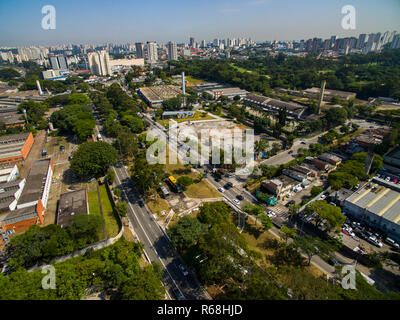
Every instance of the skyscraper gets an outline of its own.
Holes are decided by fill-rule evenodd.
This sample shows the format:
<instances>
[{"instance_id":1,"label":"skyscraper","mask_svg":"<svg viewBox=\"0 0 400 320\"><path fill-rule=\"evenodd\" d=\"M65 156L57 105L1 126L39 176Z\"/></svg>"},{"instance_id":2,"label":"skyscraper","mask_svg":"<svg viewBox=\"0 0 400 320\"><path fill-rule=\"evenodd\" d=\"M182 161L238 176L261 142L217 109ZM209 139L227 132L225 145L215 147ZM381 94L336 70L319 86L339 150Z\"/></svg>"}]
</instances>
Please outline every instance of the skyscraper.
<instances>
[{"instance_id":1,"label":"skyscraper","mask_svg":"<svg viewBox=\"0 0 400 320\"><path fill-rule=\"evenodd\" d=\"M139 58L144 58L144 44L141 42L135 44L136 48L136 57Z\"/></svg>"},{"instance_id":2,"label":"skyscraper","mask_svg":"<svg viewBox=\"0 0 400 320\"><path fill-rule=\"evenodd\" d=\"M203 40L201 42L201 48L206 48L206 42L207 41Z\"/></svg>"},{"instance_id":3,"label":"skyscraper","mask_svg":"<svg viewBox=\"0 0 400 320\"><path fill-rule=\"evenodd\" d=\"M192 37L191 36L189 46L192 48L196 47L195 46L195 39L196 38Z\"/></svg>"},{"instance_id":4,"label":"skyscraper","mask_svg":"<svg viewBox=\"0 0 400 320\"><path fill-rule=\"evenodd\" d=\"M49 58L51 67L53 70L57 70L60 69L60 68L57 57L56 56L52 56Z\"/></svg>"},{"instance_id":5,"label":"skyscraper","mask_svg":"<svg viewBox=\"0 0 400 320\"><path fill-rule=\"evenodd\" d=\"M57 59L58 63L60 69L65 70L69 69L68 68L68 67L65 56L63 55L57 55Z\"/></svg>"},{"instance_id":6,"label":"skyscraper","mask_svg":"<svg viewBox=\"0 0 400 320\"><path fill-rule=\"evenodd\" d=\"M88 57L89 67L92 74L98 75L102 76L111 75L111 69L109 61L109 55L107 51L103 50L95 52L88 53Z\"/></svg>"},{"instance_id":7,"label":"skyscraper","mask_svg":"<svg viewBox=\"0 0 400 320\"><path fill-rule=\"evenodd\" d=\"M148 42L147 43L147 58L149 63L154 63L158 61L157 46L156 42L152 41Z\"/></svg>"},{"instance_id":8,"label":"skyscraper","mask_svg":"<svg viewBox=\"0 0 400 320\"><path fill-rule=\"evenodd\" d=\"M167 46L168 48L168 59L171 60L178 60L177 49L176 43L170 41Z\"/></svg>"}]
</instances>

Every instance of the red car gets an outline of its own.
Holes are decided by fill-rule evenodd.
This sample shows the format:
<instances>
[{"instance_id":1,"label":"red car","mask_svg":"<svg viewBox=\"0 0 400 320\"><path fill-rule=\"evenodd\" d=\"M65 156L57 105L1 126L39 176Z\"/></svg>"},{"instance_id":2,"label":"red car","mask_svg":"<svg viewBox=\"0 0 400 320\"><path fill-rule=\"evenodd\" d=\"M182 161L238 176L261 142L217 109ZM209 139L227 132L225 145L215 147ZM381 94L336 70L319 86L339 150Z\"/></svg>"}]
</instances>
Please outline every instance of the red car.
<instances>
[{"instance_id":1,"label":"red car","mask_svg":"<svg viewBox=\"0 0 400 320\"><path fill-rule=\"evenodd\" d=\"M350 236L348 232L347 231L342 229L341 231L343 231L341 232L348 236Z\"/></svg>"},{"instance_id":2,"label":"red car","mask_svg":"<svg viewBox=\"0 0 400 320\"><path fill-rule=\"evenodd\" d=\"M395 179L392 181L397 184L399 182L397 181L399 180Z\"/></svg>"}]
</instances>

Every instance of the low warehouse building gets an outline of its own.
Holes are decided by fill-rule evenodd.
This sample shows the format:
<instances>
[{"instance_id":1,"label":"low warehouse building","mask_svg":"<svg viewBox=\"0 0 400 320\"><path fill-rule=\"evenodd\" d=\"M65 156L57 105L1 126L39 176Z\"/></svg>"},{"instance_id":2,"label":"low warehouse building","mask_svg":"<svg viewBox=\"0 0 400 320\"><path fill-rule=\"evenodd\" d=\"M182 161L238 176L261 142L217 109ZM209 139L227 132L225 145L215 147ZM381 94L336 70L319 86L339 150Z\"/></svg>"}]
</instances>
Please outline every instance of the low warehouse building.
<instances>
[{"instance_id":1,"label":"low warehouse building","mask_svg":"<svg viewBox=\"0 0 400 320\"><path fill-rule=\"evenodd\" d=\"M375 179L374 181L357 191L348 198L344 200L343 211L356 217L368 225L379 229L390 237L400 241L400 187L396 185L384 185Z\"/></svg>"},{"instance_id":2,"label":"low warehouse building","mask_svg":"<svg viewBox=\"0 0 400 320\"><path fill-rule=\"evenodd\" d=\"M89 214L88 200L87 195L87 191L84 189L79 190L62 194L60 197L57 215L57 225L60 225L61 229L70 226L71 224L70 218L77 215Z\"/></svg>"},{"instance_id":3,"label":"low warehouse building","mask_svg":"<svg viewBox=\"0 0 400 320\"><path fill-rule=\"evenodd\" d=\"M33 134L32 136L32 132L12 135L2 136L0 138L0 166L8 165L14 163L22 162L26 159L31 149L34 142Z\"/></svg>"}]
</instances>

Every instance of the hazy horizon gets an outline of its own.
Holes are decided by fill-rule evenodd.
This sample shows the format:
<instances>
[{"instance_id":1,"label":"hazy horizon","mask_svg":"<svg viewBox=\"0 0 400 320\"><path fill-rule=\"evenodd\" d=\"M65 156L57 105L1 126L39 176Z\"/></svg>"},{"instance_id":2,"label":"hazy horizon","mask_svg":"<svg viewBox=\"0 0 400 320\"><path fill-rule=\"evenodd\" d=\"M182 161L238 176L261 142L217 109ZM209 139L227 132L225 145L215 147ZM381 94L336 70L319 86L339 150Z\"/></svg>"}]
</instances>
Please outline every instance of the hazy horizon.
<instances>
[{"instance_id":1,"label":"hazy horizon","mask_svg":"<svg viewBox=\"0 0 400 320\"><path fill-rule=\"evenodd\" d=\"M250 38L254 41L293 40L307 39L316 37L325 39L333 35L340 37L357 36L362 33L372 33L390 31L400 31L400 1L396 0L377 1L373 0L334 0L330 1L312 0L303 1L283 0L278 2L270 0L241 0L169 1L151 0L146 2L121 0L112 2L101 0L97 1L89 0L83 1L71 0L67 2L59 0L47 1L38 1L16 0L11 2L0 0L0 46L14 46L76 44L130 43L152 41L163 44L172 41L179 43L188 43L191 36L198 42L202 40L211 41L215 38L221 39L243 37ZM342 15L341 8L349 3L356 8L356 30L344 30L341 26ZM41 12L42 7L49 4L56 8L56 30L42 30L41 21L44 16Z\"/></svg>"}]
</instances>

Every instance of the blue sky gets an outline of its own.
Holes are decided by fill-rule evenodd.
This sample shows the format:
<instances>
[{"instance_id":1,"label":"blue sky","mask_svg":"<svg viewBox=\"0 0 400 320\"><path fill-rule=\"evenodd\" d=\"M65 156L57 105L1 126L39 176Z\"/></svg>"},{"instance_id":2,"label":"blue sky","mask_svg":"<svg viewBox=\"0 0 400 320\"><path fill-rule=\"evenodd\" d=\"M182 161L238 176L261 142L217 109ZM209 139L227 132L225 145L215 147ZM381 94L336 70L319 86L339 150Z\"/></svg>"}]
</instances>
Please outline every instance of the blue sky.
<instances>
[{"instance_id":1,"label":"blue sky","mask_svg":"<svg viewBox=\"0 0 400 320\"><path fill-rule=\"evenodd\" d=\"M107 42L120 43L154 40L163 44L170 40L178 42L189 42L189 37L194 36L197 41L217 38L250 37L255 41L272 40L297 40L310 38L315 36L325 38L334 34L342 37L357 35L363 33L391 31L396 30L400 33L400 0L220 0L188 0L184 1L172 0L96 0L0 0L0 46L31 45L53 45L65 43L87 43L98 44ZM341 28L341 7L349 3L356 8L356 30L345 30ZM42 30L41 21L44 16L41 12L42 6L52 4L56 9L56 30Z\"/></svg>"}]
</instances>

